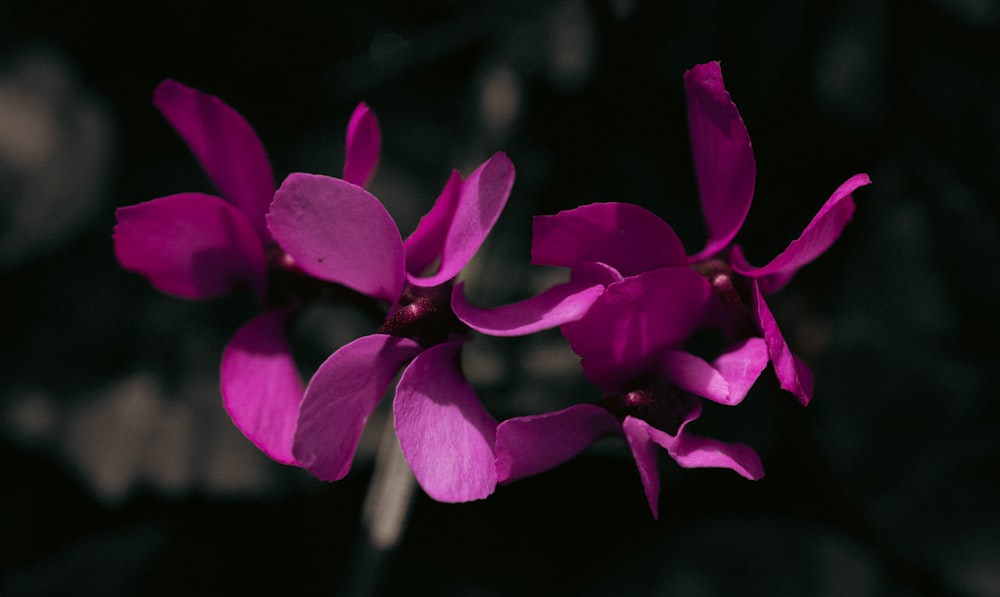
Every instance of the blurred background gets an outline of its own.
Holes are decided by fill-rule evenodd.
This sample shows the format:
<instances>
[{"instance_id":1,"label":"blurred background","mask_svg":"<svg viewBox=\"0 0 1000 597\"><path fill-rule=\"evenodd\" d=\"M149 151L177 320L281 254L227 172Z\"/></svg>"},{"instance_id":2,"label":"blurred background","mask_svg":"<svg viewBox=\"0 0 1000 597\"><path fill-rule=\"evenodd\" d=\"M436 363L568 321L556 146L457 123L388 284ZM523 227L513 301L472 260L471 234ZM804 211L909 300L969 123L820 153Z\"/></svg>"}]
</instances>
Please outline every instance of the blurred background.
<instances>
[{"instance_id":1,"label":"blurred background","mask_svg":"<svg viewBox=\"0 0 1000 597\"><path fill-rule=\"evenodd\" d=\"M331 485L266 459L232 426L218 396L218 362L227 339L257 308L247 295L196 303L163 295L115 263L111 241L114 208L182 191L214 192L191 154L150 102L155 84L168 77L222 98L248 118L268 150L278 182L294 170L340 176L346 119L362 99L377 112L385 136L381 166L371 187L408 235L455 167L466 173L497 150L507 151L518 171L509 206L470 270L478 303L501 304L548 285L561 274L528 265L531 217L602 200L637 202L667 219L690 249L705 241L687 138L683 72L695 64L720 59L726 83L748 126L758 166L755 202L739 239L753 263L765 263L797 235L836 187L854 173L868 172L875 183L855 194L859 210L839 242L770 302L789 342L814 368L817 392L807 410L779 390L770 370L738 409L715 409L707 433L757 447L768 475L755 483L726 471L680 469L663 453L660 521L651 518L634 465L621 442L607 441L552 472L505 486L483 502L448 506L417 495L399 551L381 576L381 594L438 595L1000 595L1000 403L996 399L1000 165L1000 4L986 0L849 0L845 2L661 2L649 0L284 2L267 7L182 0L156 5L17 0L0 4L0 463L0 594L11 595L335 594L354 564L351 555L384 408L378 412L348 478ZM591 395L574 358L555 333L510 340L476 338L465 352L465 369L497 418L550 410ZM337 310L315 310L300 327L304 369L337 346L337 332L353 322Z\"/></svg>"}]
</instances>

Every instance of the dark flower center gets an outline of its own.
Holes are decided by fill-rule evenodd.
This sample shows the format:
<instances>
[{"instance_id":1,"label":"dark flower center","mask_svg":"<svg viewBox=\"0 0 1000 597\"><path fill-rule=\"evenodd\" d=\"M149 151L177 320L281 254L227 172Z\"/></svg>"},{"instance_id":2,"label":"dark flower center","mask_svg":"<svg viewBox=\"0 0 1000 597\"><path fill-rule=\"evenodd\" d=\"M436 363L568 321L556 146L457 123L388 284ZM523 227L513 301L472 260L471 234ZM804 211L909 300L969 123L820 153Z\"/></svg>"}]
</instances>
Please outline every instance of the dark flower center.
<instances>
[{"instance_id":1,"label":"dark flower center","mask_svg":"<svg viewBox=\"0 0 1000 597\"><path fill-rule=\"evenodd\" d=\"M398 309L390 315L380 327L377 332L412 339L426 348L452 340L468 338L471 330L455 316L450 303L453 280L434 287L420 287L407 284L403 292Z\"/></svg>"},{"instance_id":2,"label":"dark flower center","mask_svg":"<svg viewBox=\"0 0 1000 597\"><path fill-rule=\"evenodd\" d=\"M718 258L713 258L692 264L693 268L704 276L709 282L715 295L724 311L729 317L733 324L733 330L738 337L750 337L759 336L759 332L751 312L751 302L749 296L749 289L744 279L733 271L727 262Z\"/></svg>"},{"instance_id":3,"label":"dark flower center","mask_svg":"<svg viewBox=\"0 0 1000 597\"><path fill-rule=\"evenodd\" d=\"M606 397L598 404L620 419L631 416L641 419L658 429L674 435L698 400L693 395L671 384L659 380L641 379L632 383L626 391Z\"/></svg>"}]
</instances>

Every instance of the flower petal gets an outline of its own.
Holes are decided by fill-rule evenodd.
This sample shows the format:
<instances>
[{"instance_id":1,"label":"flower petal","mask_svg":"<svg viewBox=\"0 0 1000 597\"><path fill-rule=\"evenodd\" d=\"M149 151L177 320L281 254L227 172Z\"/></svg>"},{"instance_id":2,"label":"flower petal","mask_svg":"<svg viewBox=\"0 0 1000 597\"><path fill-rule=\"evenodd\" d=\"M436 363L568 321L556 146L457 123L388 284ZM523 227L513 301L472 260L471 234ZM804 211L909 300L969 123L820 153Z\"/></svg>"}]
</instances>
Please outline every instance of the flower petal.
<instances>
[{"instance_id":1,"label":"flower petal","mask_svg":"<svg viewBox=\"0 0 1000 597\"><path fill-rule=\"evenodd\" d=\"M760 268L749 266L738 247L733 248L738 254L732 261L733 269L738 273L760 279L761 291L766 295L779 290L800 268L809 263L825 252L836 240L852 217L855 210L855 204L851 193L859 187L870 184L870 178L865 174L857 174L841 185L827 201L798 238L790 243L788 247L768 264Z\"/></svg>"},{"instance_id":2,"label":"flower petal","mask_svg":"<svg viewBox=\"0 0 1000 597\"><path fill-rule=\"evenodd\" d=\"M415 285L427 287L435 286L454 278L471 259L477 251L494 225L506 203L513 185L515 174L513 165L504 153L498 152L478 168L463 182L452 216L445 226L432 222L433 235L426 242L439 246L440 266L435 274L420 278L419 272L410 271L409 282ZM442 219L448 214L441 213Z\"/></svg>"},{"instance_id":3,"label":"flower petal","mask_svg":"<svg viewBox=\"0 0 1000 597\"><path fill-rule=\"evenodd\" d=\"M699 323L704 308L711 294L711 290L705 278L687 266L678 268L664 268L640 274L610 285L582 319L560 326L572 349L581 357L584 374L604 391L612 391L620 388L636 377L649 371L662 351L678 348L689 338Z\"/></svg>"},{"instance_id":4,"label":"flower petal","mask_svg":"<svg viewBox=\"0 0 1000 597\"><path fill-rule=\"evenodd\" d=\"M378 163L381 146L381 131L375 114L363 101L356 108L352 114L347 128L346 141L346 152L343 178L348 182L364 187L370 180Z\"/></svg>"},{"instance_id":5,"label":"flower petal","mask_svg":"<svg viewBox=\"0 0 1000 597\"><path fill-rule=\"evenodd\" d=\"M751 204L755 181L755 163L749 135L737 108L724 87L719 61L697 66L686 72L684 77L688 103L688 118L693 157L702 209L707 224L708 236L707 246L691 259L697 261L712 257L729 245L743 224Z\"/></svg>"},{"instance_id":6,"label":"flower petal","mask_svg":"<svg viewBox=\"0 0 1000 597\"><path fill-rule=\"evenodd\" d=\"M268 224L274 237L284 250L295 259L302 270L316 277L341 284L364 294L393 303L400 297L404 281L404 261L402 241L396 225L378 199L360 187L339 179L317 175L294 173L285 180L277 192L268 217Z\"/></svg>"},{"instance_id":7,"label":"flower petal","mask_svg":"<svg viewBox=\"0 0 1000 597\"><path fill-rule=\"evenodd\" d=\"M748 338L732 346L711 363L719 371L728 383L729 392L726 404L735 405L740 403L745 397L769 361L768 351L766 341L761 338Z\"/></svg>"},{"instance_id":8,"label":"flower petal","mask_svg":"<svg viewBox=\"0 0 1000 597\"><path fill-rule=\"evenodd\" d=\"M653 427L647 427L650 439L666 449L673 459L683 468L728 468L749 479L754 480L762 478L764 473L760 458L751 447L738 443L726 443L716 440L695 435L685 429L688 424L699 417L701 413L701 402L696 402L674 436Z\"/></svg>"},{"instance_id":9,"label":"flower petal","mask_svg":"<svg viewBox=\"0 0 1000 597\"><path fill-rule=\"evenodd\" d=\"M262 143L252 128L240 114L217 97L203 93L172 80L165 80L155 89L153 102L187 144L223 197L241 210L264 241L270 240L264 219L274 194L275 184L272 170Z\"/></svg>"},{"instance_id":10,"label":"flower petal","mask_svg":"<svg viewBox=\"0 0 1000 597\"><path fill-rule=\"evenodd\" d=\"M790 350L762 294L757 279L751 279L751 298L754 311L759 326L762 330L780 387L794 395L800 402L804 406L808 404L811 398L813 388L811 373L804 361L794 356Z\"/></svg>"},{"instance_id":11,"label":"flower petal","mask_svg":"<svg viewBox=\"0 0 1000 597\"><path fill-rule=\"evenodd\" d=\"M492 309L479 309L469 304L464 295L462 282L456 285L452 293L452 308L456 316L469 327L481 333L494 336L521 336L556 327L583 317L589 308L604 292L604 285L572 281L557 285L534 297Z\"/></svg>"},{"instance_id":12,"label":"flower petal","mask_svg":"<svg viewBox=\"0 0 1000 597\"><path fill-rule=\"evenodd\" d=\"M241 432L269 457L284 464L296 464L292 451L292 441L299 409L303 396L303 386L286 337L286 330L290 313L283 309L273 309L261 313L238 330L224 349L221 366L221 388L224 406Z\"/></svg>"},{"instance_id":13,"label":"flower petal","mask_svg":"<svg viewBox=\"0 0 1000 597\"><path fill-rule=\"evenodd\" d=\"M413 340L381 334L374 334L357 339L336 351L319 367L307 386L300 409L293 445L293 454L299 465L322 480L333 481L342 478L348 473L364 427L369 417L401 367L423 349Z\"/></svg>"},{"instance_id":14,"label":"flower petal","mask_svg":"<svg viewBox=\"0 0 1000 597\"><path fill-rule=\"evenodd\" d=\"M610 265L626 277L664 267L684 267L688 262L683 246L671 227L655 214L639 206L626 203L594 203L549 216L536 216L533 220L532 264L572 267L582 261L593 261Z\"/></svg>"},{"instance_id":15,"label":"flower petal","mask_svg":"<svg viewBox=\"0 0 1000 597\"><path fill-rule=\"evenodd\" d=\"M444 343L425 350L406 368L397 386L394 408L395 424L401 448L420 485L432 499L444 502L462 502L485 498L493 492L496 485L495 456L496 422L483 407L461 371L459 350L461 343Z\"/></svg>"},{"instance_id":16,"label":"flower petal","mask_svg":"<svg viewBox=\"0 0 1000 597\"><path fill-rule=\"evenodd\" d=\"M667 351L660 355L656 368L658 375L682 389L721 404L729 404L729 385L723 375L705 360L684 351Z\"/></svg>"},{"instance_id":17,"label":"flower petal","mask_svg":"<svg viewBox=\"0 0 1000 597\"><path fill-rule=\"evenodd\" d=\"M116 256L123 268L143 274L158 290L185 298L200 299L224 295L239 287L249 287L263 299L266 285L266 257L263 243L244 214L220 198L199 193L186 193L159 198L135 205L118 208L115 213L117 221L113 237Z\"/></svg>"},{"instance_id":18,"label":"flower petal","mask_svg":"<svg viewBox=\"0 0 1000 597\"><path fill-rule=\"evenodd\" d=\"M651 437L651 433L656 430L643 420L627 415L621 425L628 444L638 469L643 488L654 519L658 519L658 504L660 489L660 479L656 445Z\"/></svg>"},{"instance_id":19,"label":"flower petal","mask_svg":"<svg viewBox=\"0 0 1000 597\"><path fill-rule=\"evenodd\" d=\"M568 461L602 438L621 434L621 423L605 409L591 404L578 404L560 411L538 415L518 417L504 421L497 427L496 446L496 466L498 482L505 483L543 472Z\"/></svg>"},{"instance_id":20,"label":"flower petal","mask_svg":"<svg viewBox=\"0 0 1000 597\"><path fill-rule=\"evenodd\" d=\"M406 261L406 269L409 278L414 278L427 272L429 268L437 263L440 257L443 243L456 212L462 188L462 180L458 170L452 172L444 188L428 213L421 218L416 229L404 242Z\"/></svg>"}]
</instances>

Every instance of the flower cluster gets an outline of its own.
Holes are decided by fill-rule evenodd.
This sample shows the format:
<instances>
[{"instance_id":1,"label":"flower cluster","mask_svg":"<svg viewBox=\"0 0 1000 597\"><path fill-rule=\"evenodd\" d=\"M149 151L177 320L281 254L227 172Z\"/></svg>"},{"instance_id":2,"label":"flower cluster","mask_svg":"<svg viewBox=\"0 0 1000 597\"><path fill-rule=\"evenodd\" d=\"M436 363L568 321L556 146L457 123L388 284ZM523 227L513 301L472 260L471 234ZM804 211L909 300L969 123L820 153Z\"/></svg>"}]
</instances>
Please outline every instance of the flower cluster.
<instances>
[{"instance_id":1,"label":"flower cluster","mask_svg":"<svg viewBox=\"0 0 1000 597\"><path fill-rule=\"evenodd\" d=\"M400 371L392 406L396 433L404 455L422 488L437 501L458 502L486 498L501 484L556 467L603 437L623 436L634 457L653 516L658 516L658 445L683 467L724 467L752 480L764 475L760 459L751 447L700 436L689 430L706 401L737 406L770 362L781 386L807 405L813 391L809 367L790 351L764 299L834 243L855 210L851 192L870 181L859 173L838 188L797 240L763 268L750 265L734 240L750 208L756 168L747 130L722 81L718 62L693 67L685 76L694 165L709 238L706 247L689 255L670 226L650 211L627 203L596 203L533 220L532 264L569 268L570 280L520 302L495 308L479 308L467 302L460 275L501 214L513 187L515 169L504 153L495 154L465 178L454 171L433 206L405 240L381 202L365 189L378 164L382 134L373 112L361 103L348 121L343 178L293 172L277 187L262 143L241 115L217 98L168 80L157 88L153 101L193 152L220 194L180 193L117 209L113 244L121 266L144 275L159 290L185 298L206 299L247 287L261 299L262 311L236 331L221 357L221 388L225 407L238 428L271 459L303 468L324 481L347 475L367 420ZM496 336L524 335L557 327L580 359L583 373L600 391L603 398L555 412L495 421L462 373L461 350L476 332ZM290 349L289 328L305 305L326 300L355 302L378 316L371 333L345 344L330 355L303 385ZM690 353L691 338L705 329L725 339L717 355Z\"/></svg>"}]
</instances>

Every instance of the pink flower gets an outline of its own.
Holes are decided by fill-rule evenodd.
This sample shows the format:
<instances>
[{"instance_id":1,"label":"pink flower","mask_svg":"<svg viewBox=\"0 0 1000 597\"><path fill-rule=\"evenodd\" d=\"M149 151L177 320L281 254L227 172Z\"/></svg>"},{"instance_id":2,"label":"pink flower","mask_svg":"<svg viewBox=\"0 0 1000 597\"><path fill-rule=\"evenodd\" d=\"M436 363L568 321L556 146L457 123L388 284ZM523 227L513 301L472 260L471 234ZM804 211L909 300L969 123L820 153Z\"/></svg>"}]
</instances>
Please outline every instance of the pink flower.
<instances>
[{"instance_id":1,"label":"pink flower","mask_svg":"<svg viewBox=\"0 0 1000 597\"><path fill-rule=\"evenodd\" d=\"M684 74L688 101L688 116L694 162L702 209L707 224L708 240L705 248L690 256L691 265L709 279L727 317L719 317L718 323L735 335L763 335L781 387L796 396L802 404L808 404L812 394L812 378L808 366L790 351L763 297L783 287L799 269L821 255L833 244L853 215L855 207L851 192L871 182L867 174L856 174L837 188L801 234L780 254L763 267L754 267L747 262L740 247L733 242L748 213L754 192L755 162L748 133L741 117L724 86L719 63L713 62L697 66Z\"/></svg>"},{"instance_id":2,"label":"pink flower","mask_svg":"<svg viewBox=\"0 0 1000 597\"><path fill-rule=\"evenodd\" d=\"M603 398L598 404L579 404L557 412L509 419L497 426L497 482L505 483L547 470L574 457L595 441L610 436L624 436L634 457L651 511L657 518L660 486L656 446L663 447L679 465L687 468L714 467L728 468L751 480L764 476L760 459L750 447L702 437L691 432L688 425L701 416L701 397L727 405L739 404L767 363L766 347L760 338L750 338L734 346L710 363L682 349L696 329L712 293L706 280L688 267L667 267L645 271L611 283L582 319L564 324L561 329L581 359L586 376L603 390Z\"/></svg>"},{"instance_id":3,"label":"pink flower","mask_svg":"<svg viewBox=\"0 0 1000 597\"><path fill-rule=\"evenodd\" d=\"M270 456L281 463L295 463L289 447L295 423L279 415L302 400L303 387L293 361L286 336L287 323L297 299L284 291L280 277L304 277L275 242L264 220L275 192L272 170L260 139L242 116L218 98L167 79L154 92L154 103L185 141L219 191L220 197L197 192L172 195L117 209L114 236L115 253L122 266L145 276L152 285L164 292L189 299L204 299L219 296L241 287L250 288L268 308L236 332L225 351L222 372L224 403L240 429ZM371 177L378 159L381 136L374 114L362 103L354 112L348 125L345 178L359 184ZM239 375L234 375L232 363L239 360Z\"/></svg>"},{"instance_id":4,"label":"pink flower","mask_svg":"<svg viewBox=\"0 0 1000 597\"><path fill-rule=\"evenodd\" d=\"M423 490L438 501L455 502L484 498L495 490L495 421L482 406L461 371L460 350L470 331L452 312L454 280L481 245L505 205L514 180L514 168L505 155L499 152L464 179L454 172L433 207L404 243L393 221L377 199L358 186L339 179L303 174L291 174L278 191L267 220L271 231L299 268L313 277L348 287L390 305L387 318L376 333L357 339L336 351L319 367L305 391L301 404L282 413L279 418L296 421L290 448L295 462L323 480L337 480L348 474L364 425L401 367L393 404L396 431L403 452ZM582 316L603 287L591 282L565 284L485 318L491 326L512 335L553 327ZM242 357L223 364L235 380L243 375Z\"/></svg>"}]
</instances>

